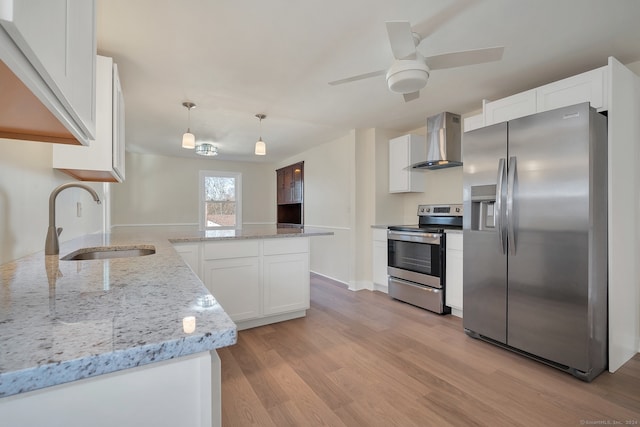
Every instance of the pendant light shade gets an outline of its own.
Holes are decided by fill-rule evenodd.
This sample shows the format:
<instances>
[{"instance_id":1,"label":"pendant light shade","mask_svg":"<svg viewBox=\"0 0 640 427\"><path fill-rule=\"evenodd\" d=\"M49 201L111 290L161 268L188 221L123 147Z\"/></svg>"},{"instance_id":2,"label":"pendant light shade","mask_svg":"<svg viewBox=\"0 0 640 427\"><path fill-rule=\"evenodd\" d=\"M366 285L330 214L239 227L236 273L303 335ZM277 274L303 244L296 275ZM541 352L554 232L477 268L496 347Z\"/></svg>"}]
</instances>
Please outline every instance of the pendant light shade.
<instances>
[{"instance_id":1,"label":"pendant light shade","mask_svg":"<svg viewBox=\"0 0 640 427\"><path fill-rule=\"evenodd\" d=\"M255 117L259 118L260 124L260 137L258 141L256 142L255 147L255 155L266 155L266 143L262 140L261 133L261 121L266 118L266 115L262 114L256 114Z\"/></svg>"},{"instance_id":2,"label":"pendant light shade","mask_svg":"<svg viewBox=\"0 0 640 427\"><path fill-rule=\"evenodd\" d=\"M256 142L255 147L255 155L266 155L266 145L264 141L263 142L261 138Z\"/></svg>"},{"instance_id":3,"label":"pendant light shade","mask_svg":"<svg viewBox=\"0 0 640 427\"><path fill-rule=\"evenodd\" d=\"M182 148L189 149L195 149L195 135L190 132L190 110L196 107L195 103L187 102L183 102L182 104L188 111L188 127L187 132L183 134L182 141Z\"/></svg>"},{"instance_id":4,"label":"pendant light shade","mask_svg":"<svg viewBox=\"0 0 640 427\"><path fill-rule=\"evenodd\" d=\"M194 149L195 147L195 138L194 134L193 134L188 131L187 132L183 134L182 143L182 148L190 149Z\"/></svg>"}]
</instances>

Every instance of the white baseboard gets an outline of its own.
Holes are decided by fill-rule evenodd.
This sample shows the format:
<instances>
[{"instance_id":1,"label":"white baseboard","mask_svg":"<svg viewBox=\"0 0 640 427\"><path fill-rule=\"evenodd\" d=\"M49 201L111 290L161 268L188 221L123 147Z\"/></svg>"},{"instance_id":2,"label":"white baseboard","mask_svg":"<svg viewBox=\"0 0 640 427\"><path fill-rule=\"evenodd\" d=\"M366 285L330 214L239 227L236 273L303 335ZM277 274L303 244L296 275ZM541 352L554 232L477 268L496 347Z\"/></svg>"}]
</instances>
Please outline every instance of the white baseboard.
<instances>
[{"instance_id":1,"label":"white baseboard","mask_svg":"<svg viewBox=\"0 0 640 427\"><path fill-rule=\"evenodd\" d=\"M373 290L376 291L382 292L386 294L388 294L388 285L382 285L377 283L373 283Z\"/></svg>"},{"instance_id":2,"label":"white baseboard","mask_svg":"<svg viewBox=\"0 0 640 427\"><path fill-rule=\"evenodd\" d=\"M349 288L349 283L346 282L341 280L324 274L311 270L310 272L313 274L320 276L339 283L342 284L348 288Z\"/></svg>"}]
</instances>

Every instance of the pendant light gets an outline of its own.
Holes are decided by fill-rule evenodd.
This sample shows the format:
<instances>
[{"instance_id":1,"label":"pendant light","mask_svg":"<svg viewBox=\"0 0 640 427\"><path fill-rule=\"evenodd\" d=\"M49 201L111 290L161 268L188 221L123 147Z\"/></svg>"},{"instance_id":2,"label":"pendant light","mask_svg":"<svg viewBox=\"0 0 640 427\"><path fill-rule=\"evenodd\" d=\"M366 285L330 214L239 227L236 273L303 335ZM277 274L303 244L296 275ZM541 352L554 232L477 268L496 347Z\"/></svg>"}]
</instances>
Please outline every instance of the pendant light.
<instances>
[{"instance_id":1,"label":"pendant light","mask_svg":"<svg viewBox=\"0 0 640 427\"><path fill-rule=\"evenodd\" d=\"M182 141L182 148L189 149L195 149L195 136L190 131L190 110L196 107L195 103L189 102L183 102L182 104L188 111L188 127L187 132L183 134Z\"/></svg>"},{"instance_id":2,"label":"pendant light","mask_svg":"<svg viewBox=\"0 0 640 427\"><path fill-rule=\"evenodd\" d=\"M256 142L255 147L255 155L266 155L266 145L261 136L261 121L266 118L266 115L262 114L256 114L255 117L259 118L260 124L260 137L258 141Z\"/></svg>"}]
</instances>

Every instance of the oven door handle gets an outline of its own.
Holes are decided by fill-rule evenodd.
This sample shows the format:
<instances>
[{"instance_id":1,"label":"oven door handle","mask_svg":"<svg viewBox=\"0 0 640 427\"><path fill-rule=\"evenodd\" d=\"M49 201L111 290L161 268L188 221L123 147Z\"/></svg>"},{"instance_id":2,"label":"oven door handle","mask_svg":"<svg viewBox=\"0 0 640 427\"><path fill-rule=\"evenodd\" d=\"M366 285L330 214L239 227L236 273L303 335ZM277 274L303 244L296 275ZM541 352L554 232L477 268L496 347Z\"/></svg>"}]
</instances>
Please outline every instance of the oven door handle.
<instances>
[{"instance_id":1,"label":"oven door handle","mask_svg":"<svg viewBox=\"0 0 640 427\"><path fill-rule=\"evenodd\" d=\"M388 239L391 240L411 242L419 243L434 244L439 245L441 242L441 235L437 233L411 232L405 232L393 230L388 230Z\"/></svg>"}]
</instances>

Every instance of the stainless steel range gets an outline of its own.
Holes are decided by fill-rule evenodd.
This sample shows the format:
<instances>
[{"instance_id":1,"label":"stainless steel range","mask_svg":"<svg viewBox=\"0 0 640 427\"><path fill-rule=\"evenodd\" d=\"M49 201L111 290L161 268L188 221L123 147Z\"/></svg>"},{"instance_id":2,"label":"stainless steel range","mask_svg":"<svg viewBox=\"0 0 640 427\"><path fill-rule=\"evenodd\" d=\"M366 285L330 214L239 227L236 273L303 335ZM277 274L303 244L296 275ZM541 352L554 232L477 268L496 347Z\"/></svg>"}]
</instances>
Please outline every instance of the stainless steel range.
<instances>
[{"instance_id":1,"label":"stainless steel range","mask_svg":"<svg viewBox=\"0 0 640 427\"><path fill-rule=\"evenodd\" d=\"M462 230L463 210L461 205L418 205L418 225L392 226L388 228L388 292L391 297L440 314L446 314L451 312L450 308L445 305L446 287L446 255L446 230Z\"/></svg>"}]
</instances>

